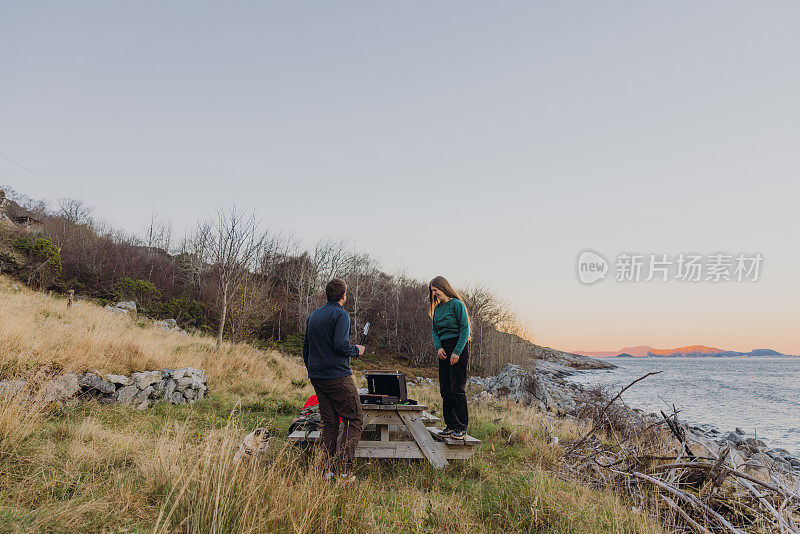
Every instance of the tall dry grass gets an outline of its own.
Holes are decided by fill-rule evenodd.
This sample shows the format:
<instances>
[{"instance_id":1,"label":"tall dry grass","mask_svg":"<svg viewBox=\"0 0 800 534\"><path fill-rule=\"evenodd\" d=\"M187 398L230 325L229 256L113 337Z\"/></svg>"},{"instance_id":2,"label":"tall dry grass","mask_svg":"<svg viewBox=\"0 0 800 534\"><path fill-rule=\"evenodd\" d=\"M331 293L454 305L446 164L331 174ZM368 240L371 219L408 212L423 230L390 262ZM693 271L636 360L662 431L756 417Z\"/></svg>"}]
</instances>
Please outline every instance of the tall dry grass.
<instances>
[{"instance_id":1,"label":"tall dry grass","mask_svg":"<svg viewBox=\"0 0 800 534\"><path fill-rule=\"evenodd\" d=\"M218 352L211 337L194 335L188 337L151 327L151 320L115 315L96 305L85 301L77 301L68 309L64 299L25 289L13 291L9 279L0 276L0 379L30 376L34 371L44 369L78 371L93 369L106 373L129 374L136 371L193 366L206 370L211 386L239 394L257 390L262 393L279 396L298 389L295 385L307 378L301 362L258 350L246 344L225 344Z\"/></svg>"},{"instance_id":2,"label":"tall dry grass","mask_svg":"<svg viewBox=\"0 0 800 534\"><path fill-rule=\"evenodd\" d=\"M179 457L180 477L170 479L171 491L161 506L154 532L171 532L178 529L184 532L203 533L247 532L269 532L289 528L293 532L354 532L363 530L364 504L369 502L371 489L368 484L346 484L325 479L322 465L317 457L305 458L295 449L278 443L264 456L247 459L239 464L233 462L234 453L241 441L241 435L234 426L229 425L209 434L197 448L194 455Z\"/></svg>"},{"instance_id":3,"label":"tall dry grass","mask_svg":"<svg viewBox=\"0 0 800 534\"><path fill-rule=\"evenodd\" d=\"M38 430L43 420L42 405L36 398L32 397L28 391L24 389L14 390L8 389L0 392L0 462L6 458L14 456L23 443Z\"/></svg>"}]
</instances>

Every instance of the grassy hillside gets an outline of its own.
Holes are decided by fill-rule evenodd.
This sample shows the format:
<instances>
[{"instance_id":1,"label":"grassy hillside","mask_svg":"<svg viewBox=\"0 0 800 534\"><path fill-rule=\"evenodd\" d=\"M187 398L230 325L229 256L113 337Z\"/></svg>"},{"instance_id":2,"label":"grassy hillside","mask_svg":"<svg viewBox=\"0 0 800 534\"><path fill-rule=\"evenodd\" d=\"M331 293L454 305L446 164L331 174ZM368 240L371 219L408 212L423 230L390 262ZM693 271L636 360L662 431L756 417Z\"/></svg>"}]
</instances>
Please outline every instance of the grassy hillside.
<instances>
[{"instance_id":1,"label":"grassy hillside","mask_svg":"<svg viewBox=\"0 0 800 534\"><path fill-rule=\"evenodd\" d=\"M13 291L10 280L0 276L0 379L19 378L39 379L66 371L94 370L116 373L191 366L206 370L211 395L191 406L158 405L145 411L87 401L56 409L0 393L0 529L4 531L96 531L269 532L459 532L498 531L646 533L663 532L654 519L641 515L613 494L595 491L563 479L558 472L559 446L547 444L535 419L544 415L516 405L473 405L470 432L485 442L476 457L438 472L423 462L382 460L359 461L357 483L346 486L325 481L313 455L283 445L288 425L312 390L298 358L258 350L244 344L226 345L216 353L212 338L180 335L151 327L150 323L112 315L96 305L78 301L70 310L63 300L24 289ZM269 426L276 435L265 460L234 467L231 458L242 437L257 425ZM412 389L413 396L439 410L438 393L434 387ZM562 441L575 437L581 429L566 420L554 427Z\"/></svg>"}]
</instances>

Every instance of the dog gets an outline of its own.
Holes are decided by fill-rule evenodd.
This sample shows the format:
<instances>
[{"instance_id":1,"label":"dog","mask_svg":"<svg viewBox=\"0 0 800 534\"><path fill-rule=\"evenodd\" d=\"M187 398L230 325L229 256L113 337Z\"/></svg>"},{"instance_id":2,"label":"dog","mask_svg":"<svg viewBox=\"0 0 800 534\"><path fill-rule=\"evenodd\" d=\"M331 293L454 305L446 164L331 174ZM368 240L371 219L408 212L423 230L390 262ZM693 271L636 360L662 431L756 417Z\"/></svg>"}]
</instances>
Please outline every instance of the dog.
<instances>
[{"instance_id":1,"label":"dog","mask_svg":"<svg viewBox=\"0 0 800 534\"><path fill-rule=\"evenodd\" d=\"M261 427L256 429L245 437L234 457L234 462L238 463L245 459L264 452L268 449L269 441L271 435L270 431L266 428Z\"/></svg>"}]
</instances>

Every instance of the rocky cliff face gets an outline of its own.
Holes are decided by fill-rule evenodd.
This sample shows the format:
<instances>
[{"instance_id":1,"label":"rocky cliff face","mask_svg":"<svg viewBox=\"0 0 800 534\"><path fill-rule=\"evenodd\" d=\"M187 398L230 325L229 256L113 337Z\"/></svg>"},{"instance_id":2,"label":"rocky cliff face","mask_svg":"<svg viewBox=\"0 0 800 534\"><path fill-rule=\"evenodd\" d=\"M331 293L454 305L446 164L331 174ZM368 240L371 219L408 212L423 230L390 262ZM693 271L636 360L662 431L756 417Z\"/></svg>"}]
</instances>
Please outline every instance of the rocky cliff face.
<instances>
[{"instance_id":1,"label":"rocky cliff face","mask_svg":"<svg viewBox=\"0 0 800 534\"><path fill-rule=\"evenodd\" d=\"M586 370L591 369L610 369L617 367L609 362L598 359L578 354L560 351L552 348L535 345L533 353L534 358L557 363L576 369Z\"/></svg>"}]
</instances>

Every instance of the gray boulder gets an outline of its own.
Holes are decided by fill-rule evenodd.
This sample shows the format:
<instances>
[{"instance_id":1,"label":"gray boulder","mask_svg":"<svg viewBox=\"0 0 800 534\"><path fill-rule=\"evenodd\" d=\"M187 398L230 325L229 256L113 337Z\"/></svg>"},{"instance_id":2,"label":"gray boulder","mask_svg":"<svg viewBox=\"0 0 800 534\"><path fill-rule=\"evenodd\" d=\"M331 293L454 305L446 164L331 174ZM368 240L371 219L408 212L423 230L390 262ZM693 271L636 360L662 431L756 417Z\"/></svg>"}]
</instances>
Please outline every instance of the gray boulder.
<instances>
[{"instance_id":1,"label":"gray boulder","mask_svg":"<svg viewBox=\"0 0 800 534\"><path fill-rule=\"evenodd\" d=\"M144 389L161 380L161 371L149 371L147 372L143 372L133 373L132 377L134 384L140 389Z\"/></svg>"},{"instance_id":2,"label":"gray boulder","mask_svg":"<svg viewBox=\"0 0 800 534\"><path fill-rule=\"evenodd\" d=\"M84 373L78 377L78 384L83 389L90 392L95 392L104 395L110 395L114 393L116 389L114 384L103 379L98 375L94 373Z\"/></svg>"},{"instance_id":3,"label":"gray boulder","mask_svg":"<svg viewBox=\"0 0 800 534\"><path fill-rule=\"evenodd\" d=\"M106 381L116 385L123 386L128 386L133 384L133 380L129 377L122 375L106 374L105 379Z\"/></svg>"},{"instance_id":4,"label":"gray boulder","mask_svg":"<svg viewBox=\"0 0 800 534\"><path fill-rule=\"evenodd\" d=\"M177 387L177 382L172 379L167 379L165 383L165 388L163 394L163 398L170 400Z\"/></svg>"},{"instance_id":5,"label":"gray boulder","mask_svg":"<svg viewBox=\"0 0 800 534\"><path fill-rule=\"evenodd\" d=\"M168 382L171 382L171 379L167 378L162 378L161 380L153 384L152 383L153 392L151 396L153 398L164 398L166 389Z\"/></svg>"},{"instance_id":6,"label":"gray boulder","mask_svg":"<svg viewBox=\"0 0 800 534\"><path fill-rule=\"evenodd\" d=\"M80 391L80 388L77 375L73 373L68 373L51 381L45 385L42 396L42 400L46 403L55 402L62 402L72 397Z\"/></svg>"},{"instance_id":7,"label":"gray boulder","mask_svg":"<svg viewBox=\"0 0 800 534\"><path fill-rule=\"evenodd\" d=\"M136 313L137 309L136 303L133 301L122 301L115 304L114 308L125 310L129 312Z\"/></svg>"},{"instance_id":8,"label":"gray boulder","mask_svg":"<svg viewBox=\"0 0 800 534\"><path fill-rule=\"evenodd\" d=\"M177 389L181 390L182 391L192 386L193 381L193 377L189 376L184 376L177 380Z\"/></svg>"},{"instance_id":9,"label":"gray boulder","mask_svg":"<svg viewBox=\"0 0 800 534\"><path fill-rule=\"evenodd\" d=\"M116 401L121 404L130 404L136 395L140 392L139 388L133 385L125 386L116 391L115 396Z\"/></svg>"},{"instance_id":10,"label":"gray boulder","mask_svg":"<svg viewBox=\"0 0 800 534\"><path fill-rule=\"evenodd\" d=\"M505 396L525 405L538 404L545 409L554 407L553 401L543 384L538 378L517 365L507 364L497 376L486 379L486 390L496 396Z\"/></svg>"},{"instance_id":11,"label":"gray boulder","mask_svg":"<svg viewBox=\"0 0 800 534\"><path fill-rule=\"evenodd\" d=\"M144 389L138 392L134 397L132 401L134 404L138 404L145 400L147 400L155 389L151 386L149 386Z\"/></svg>"},{"instance_id":12,"label":"gray boulder","mask_svg":"<svg viewBox=\"0 0 800 534\"><path fill-rule=\"evenodd\" d=\"M188 333L180 327L175 319L167 319L163 320L155 321L154 325L163 330L175 332L188 337Z\"/></svg>"},{"instance_id":13,"label":"gray boulder","mask_svg":"<svg viewBox=\"0 0 800 534\"><path fill-rule=\"evenodd\" d=\"M730 433L723 438L723 439L736 445L743 444L745 441L745 437L737 432L730 432Z\"/></svg>"},{"instance_id":14,"label":"gray boulder","mask_svg":"<svg viewBox=\"0 0 800 534\"><path fill-rule=\"evenodd\" d=\"M113 306L109 305L105 306L105 309L112 313L120 315L136 315L137 309L135 302L131 301L123 301L119 302Z\"/></svg>"}]
</instances>

